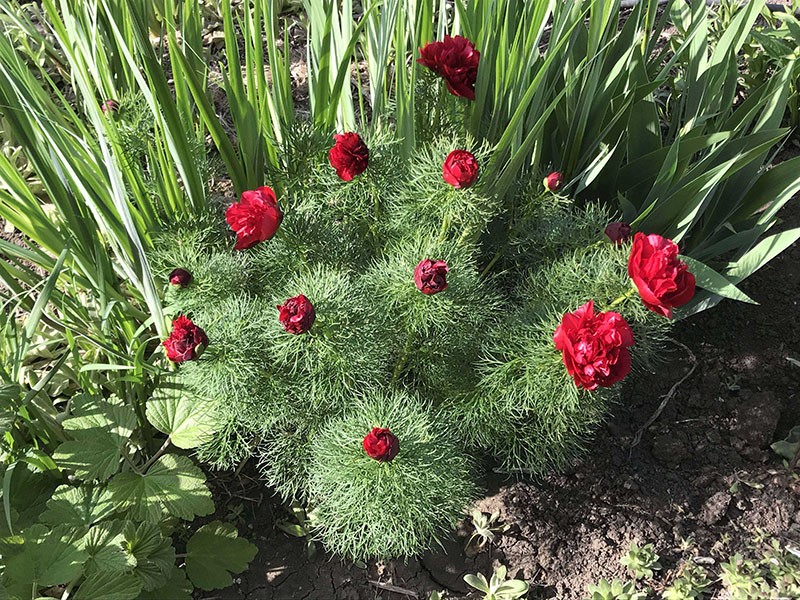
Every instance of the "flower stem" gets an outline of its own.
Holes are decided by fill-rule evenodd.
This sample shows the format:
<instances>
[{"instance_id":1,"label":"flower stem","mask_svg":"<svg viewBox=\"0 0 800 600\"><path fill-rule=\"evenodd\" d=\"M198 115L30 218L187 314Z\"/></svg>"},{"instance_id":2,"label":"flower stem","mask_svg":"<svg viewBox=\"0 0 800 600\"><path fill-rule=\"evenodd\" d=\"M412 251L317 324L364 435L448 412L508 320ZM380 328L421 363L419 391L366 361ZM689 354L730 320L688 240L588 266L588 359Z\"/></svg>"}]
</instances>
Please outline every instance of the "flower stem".
<instances>
[{"instance_id":1,"label":"flower stem","mask_svg":"<svg viewBox=\"0 0 800 600\"><path fill-rule=\"evenodd\" d=\"M443 218L438 241L441 242L445 241L450 224L450 220L449 215L445 215L445 217Z\"/></svg>"},{"instance_id":2,"label":"flower stem","mask_svg":"<svg viewBox=\"0 0 800 600\"><path fill-rule=\"evenodd\" d=\"M409 332L404 346L402 350L398 361L393 372L391 382L392 384L396 383L405 367L407 360L413 341L413 334Z\"/></svg>"},{"instance_id":3,"label":"flower stem","mask_svg":"<svg viewBox=\"0 0 800 600\"><path fill-rule=\"evenodd\" d=\"M632 297L637 291L636 287L632 285L630 289L627 292L616 299L608 306L607 311L621 304Z\"/></svg>"},{"instance_id":4,"label":"flower stem","mask_svg":"<svg viewBox=\"0 0 800 600\"><path fill-rule=\"evenodd\" d=\"M481 272L480 274L480 278L484 278L487 274L498 261L502 256L502 252L498 250L491 260Z\"/></svg>"}]
</instances>

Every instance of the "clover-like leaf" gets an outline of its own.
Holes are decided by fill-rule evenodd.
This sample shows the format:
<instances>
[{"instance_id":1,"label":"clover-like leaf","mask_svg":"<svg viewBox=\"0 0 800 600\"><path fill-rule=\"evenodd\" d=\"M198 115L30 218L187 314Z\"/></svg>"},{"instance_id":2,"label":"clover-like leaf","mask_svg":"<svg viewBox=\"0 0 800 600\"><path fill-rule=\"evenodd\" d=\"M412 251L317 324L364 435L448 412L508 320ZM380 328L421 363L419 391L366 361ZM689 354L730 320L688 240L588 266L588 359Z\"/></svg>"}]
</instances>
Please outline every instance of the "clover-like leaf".
<instances>
[{"instance_id":1,"label":"clover-like leaf","mask_svg":"<svg viewBox=\"0 0 800 600\"><path fill-rule=\"evenodd\" d=\"M183 449L189 449L197 447L210 439L216 427L216 419L210 402L201 398L187 395L177 388L161 388L156 396L147 403L146 415L148 420L155 428L169 436L172 443L176 446Z\"/></svg>"},{"instance_id":2,"label":"clover-like leaf","mask_svg":"<svg viewBox=\"0 0 800 600\"><path fill-rule=\"evenodd\" d=\"M42 513L40 520L44 523L52 525L65 524L79 526L90 526L102 520L112 514L115 510L110 493L102 487L85 485L80 487L62 485L57 488L47 503L47 509Z\"/></svg>"},{"instance_id":3,"label":"clover-like leaf","mask_svg":"<svg viewBox=\"0 0 800 600\"><path fill-rule=\"evenodd\" d=\"M214 521L198 529L187 544L186 570L191 581L195 586L205 590L210 590L228 587L232 584L232 574L244 571L257 552L257 547L246 540L238 537L238 532L231 524Z\"/></svg>"},{"instance_id":4,"label":"clover-like leaf","mask_svg":"<svg viewBox=\"0 0 800 600\"><path fill-rule=\"evenodd\" d=\"M133 600L138 597L142 589L142 582L132 573L105 571L99 571L86 577L75 595L73 600L96 600L101 598L105 600Z\"/></svg>"},{"instance_id":5,"label":"clover-like leaf","mask_svg":"<svg viewBox=\"0 0 800 600\"><path fill-rule=\"evenodd\" d=\"M175 564L175 553L171 538L165 538L158 524L145 522L138 525L132 522L126 522L123 532L125 549L136 564L133 572L142 582L144 590L153 590L165 585Z\"/></svg>"},{"instance_id":6,"label":"clover-like leaf","mask_svg":"<svg viewBox=\"0 0 800 600\"><path fill-rule=\"evenodd\" d=\"M117 507L122 510L128 510L130 518L154 522L160 521L164 513L187 520L210 514L214 511L214 504L210 492L206 486L204 473L187 457L171 454L166 454L157 460L144 475L133 472L118 473L109 483L108 488Z\"/></svg>"}]
</instances>

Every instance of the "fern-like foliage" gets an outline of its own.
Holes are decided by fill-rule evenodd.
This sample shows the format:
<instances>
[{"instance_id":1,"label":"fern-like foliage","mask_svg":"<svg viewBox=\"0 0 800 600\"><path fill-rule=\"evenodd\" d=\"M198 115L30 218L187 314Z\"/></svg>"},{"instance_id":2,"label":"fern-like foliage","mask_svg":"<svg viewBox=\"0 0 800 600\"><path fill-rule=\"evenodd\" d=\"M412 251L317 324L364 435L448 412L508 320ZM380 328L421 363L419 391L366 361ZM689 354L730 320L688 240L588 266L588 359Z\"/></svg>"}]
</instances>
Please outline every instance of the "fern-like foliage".
<instances>
[{"instance_id":1,"label":"fern-like foliage","mask_svg":"<svg viewBox=\"0 0 800 600\"><path fill-rule=\"evenodd\" d=\"M636 342L631 351L637 368L645 368L659 355L669 324L640 305L626 272L627 247L615 247L601 233L611 215L593 203L581 207L524 181L512 198L497 198L480 178L472 188L454 189L442 178L442 163L453 148L471 149L481 166L492 160L491 149L451 135L435 136L406 157L390 130L364 135L370 151L369 168L350 182L340 181L326 159L332 138L300 123L286 140L287 170L269 174L284 216L276 237L244 251L232 251L233 235L225 226L223 205L193 223L180 223L154 234L153 269L164 281L173 268L187 268L194 276L188 287L164 286L169 315L187 314L208 334L209 346L198 360L178 365L169 383L188 396L215 407L216 434L197 450L202 460L227 468L256 453L265 481L287 499L302 500L313 512L321 539L332 551L356 558L414 554L427 547L456 520L477 489L469 472L478 456L490 455L504 470L538 473L565 465L578 456L618 394L618 386L588 392L576 387L552 341L562 316L592 299L599 310L619 310L632 326ZM314 305L316 319L308 332L296 335L282 329L276 306L301 293ZM371 427L389 427L399 438L402 452L388 464L370 459L360 444ZM447 289L433 295L422 294L413 281L415 268L424 258L448 263Z\"/></svg>"}]
</instances>

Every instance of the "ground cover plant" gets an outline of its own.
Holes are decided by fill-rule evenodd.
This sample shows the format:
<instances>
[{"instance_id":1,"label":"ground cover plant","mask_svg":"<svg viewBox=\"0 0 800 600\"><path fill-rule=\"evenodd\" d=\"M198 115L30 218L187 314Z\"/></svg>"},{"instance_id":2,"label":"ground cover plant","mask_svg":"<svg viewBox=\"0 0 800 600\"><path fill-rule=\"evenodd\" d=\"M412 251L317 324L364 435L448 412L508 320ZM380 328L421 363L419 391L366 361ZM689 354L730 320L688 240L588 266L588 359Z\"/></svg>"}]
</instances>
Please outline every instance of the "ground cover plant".
<instances>
[{"instance_id":1,"label":"ground cover plant","mask_svg":"<svg viewBox=\"0 0 800 600\"><path fill-rule=\"evenodd\" d=\"M486 463L503 473L538 474L572 465L616 401L623 381L659 364L672 322L713 306L723 298L751 301L736 285L797 240L797 229L770 235L779 211L799 188L796 158L768 170L792 96L795 62L785 54L742 92L736 68L764 2L752 2L733 13L717 35L704 4L641 2L620 25L618 3L518 1L306 3L309 119L294 109L287 36L278 36L279 7L267 0L206 12L193 2L170 2L142 10L123 2L46 1L40 10L2 4L4 35L0 40L0 102L9 153L1 156L0 215L22 235L22 244L1 243L3 292L7 309L4 355L4 503L3 584L12 597L28 597L58 585L64 596L93 597L95 589L119 589L118 598L157 597L167 585L182 592L226 586L254 555L230 525L213 520L188 539L176 523L215 512L197 462L215 468L234 468L254 457L266 485L308 509L308 532L349 560L417 555L448 533L476 496ZM214 73L203 46L204 21L219 14L224 48ZM158 533L159 558L155 567L132 549L142 520ZM671 45L658 44L667 23L679 31ZM64 549L63 562L41 555L43 546ZM169 535L187 550L176 562ZM209 87L226 101L223 115L214 102ZM208 556L225 543L227 562ZM97 564L99 550L120 560Z\"/></svg>"}]
</instances>

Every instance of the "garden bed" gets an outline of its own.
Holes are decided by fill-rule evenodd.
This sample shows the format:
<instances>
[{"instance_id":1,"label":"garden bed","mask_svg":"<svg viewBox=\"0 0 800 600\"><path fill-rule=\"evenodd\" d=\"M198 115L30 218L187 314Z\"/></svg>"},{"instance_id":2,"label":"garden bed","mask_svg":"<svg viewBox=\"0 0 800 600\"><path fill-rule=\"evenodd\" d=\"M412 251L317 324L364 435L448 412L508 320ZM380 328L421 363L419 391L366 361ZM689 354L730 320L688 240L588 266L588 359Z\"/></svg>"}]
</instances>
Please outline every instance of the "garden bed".
<instances>
[{"instance_id":1,"label":"garden bed","mask_svg":"<svg viewBox=\"0 0 800 600\"><path fill-rule=\"evenodd\" d=\"M286 47L278 40L276 54L285 60L274 79L258 61L250 62L259 53L249 46L246 36L232 37L233 25L225 24L228 37L204 34L209 70L200 78L208 87L192 82L190 73L202 71L195 55L185 54L175 37L152 36L149 42L160 50L147 65L150 86L158 89L161 106L172 106L174 93L179 113L172 122L160 121L158 103L153 102L153 115L134 84L133 93L120 102L103 100L102 109L95 107L90 118L76 112L71 123L86 136L94 135L88 122L100 132L106 126L112 142L111 154L120 153L119 164L132 168L120 175L119 186L102 187L107 166L114 174L118 157L97 159L93 145L85 156L98 160L93 184L94 203L106 201L110 189L121 198L132 189L138 196L124 210L146 208L129 223L123 219L114 234L147 242L140 255L132 243L127 269L120 272L139 274L140 258L146 256L147 266L136 285L141 287L133 296L138 304L124 317L118 338L109 344L122 344L122 351L80 368L81 363L67 365L84 377L75 376L63 386L71 391L53 393L52 414L54 427L60 437L42 438L42 463L30 463L47 474L53 487L61 484L60 493L108 491L114 503L114 519L127 519L122 546L119 540L105 541L116 552L129 552L131 521L144 515L164 528L154 534L169 549L160 558L159 572L149 580L145 562L123 566L112 575L105 574L87 558L76 559L62 578L49 574L52 582L31 574L34 595L82 599L103 577L120 577L138 588L120 593L119 600L158 597L160 589L188 598L192 588L223 588L234 574L234 586L213 592L195 590L192 597L207 600L422 600L437 598L436 591L450 600L479 598L465 582L465 574L483 573L486 576L506 566L510 577L526 581L531 586L528 598L562 598L566 600L582 600L600 579L630 580L631 572L619 561L633 544L651 545L661 558L654 571L640 577L639 590L646 585L650 598L657 598L689 565L701 565L711 578L708 594L702 597L727 598L719 577L737 555L762 560L767 546L775 540L790 553L800 558L800 480L790 461L781 458L769 447L800 423L800 351L796 349L800 339L800 321L796 317L800 289L800 244L795 243L764 267L766 252L747 262L741 259L759 236L800 227L800 203L796 195L781 213L782 222L772 230L771 215L759 220L762 214L769 215L773 196L786 199L797 190L785 167L779 176L765 183L775 194L766 200L758 185L752 196L739 196L733 202L740 210L726 212L724 199L709 196L712 201L699 200L710 189L740 191L734 187L738 171L749 172L754 182L768 180L759 168L783 133L778 127L788 119L797 118L797 90L793 87L791 104L784 98L774 104L782 106L772 110L767 121L736 120L747 111L731 111L733 116L723 125L720 111L707 99L716 93L713 76L727 81L724 91L737 109L749 106L751 92L756 102L763 102L759 94L779 98L779 88L768 77L778 71L778 58L774 64L762 65L760 74L768 84L748 81L749 73L740 73L742 81L737 80L737 63L732 61L726 71L712 69L696 80L711 91L702 100L671 76L680 71L688 81L707 65L696 57L691 68L678 69L650 89L649 79L630 77L642 87L620 85L621 93L612 99L626 107L642 101L631 89L643 90L643 96L660 99L640 115L631 112L630 119L642 119L654 138L638 147L651 150L638 155L636 136L631 136L624 152L626 164L620 155L620 170L625 172L619 180L605 162L615 151L610 149L615 137L609 133L609 141L601 140L610 131L617 131L623 140L626 120L617 118L601 106L609 125L586 152L594 158L578 160L582 144L595 137L588 129L576 135L570 118L570 111L598 111L577 94L551 115L555 127L574 135L575 152L562 150L549 131L539 131L540 143L549 145L550 155L538 157L531 173L522 174L525 154L539 143L528 146L516 139L515 152L519 151L520 161L508 161L520 169L517 176L509 176L487 141L493 135L510 144L511 138L501 134L506 124L501 116L486 132L484 147L473 146L469 131L465 143L476 155L449 147L448 131L461 131L462 118L478 131L485 125L470 112L475 95L475 73L472 82L456 81L455 91L449 78L446 89L435 75L448 71L438 63L433 49L421 67L412 63L409 73L420 74L410 87L417 95L405 98L430 107L440 133L433 134L421 127L417 131L418 153L393 153L410 138L389 139L369 106L371 73L357 52L344 58L342 73L359 71L360 87L353 78L352 93L340 93L331 110L320 110L325 95L317 96L317 108L314 108L314 90L308 85L315 72L325 72L326 66L304 64L306 37L295 21L285 39ZM442 489L452 490L444 499L431 494L422 505L436 508L453 499L449 516L439 520L424 514L406 517L426 533L412 536L406 520L359 538L361 523L368 520L357 514L358 502L351 502L342 510L343 520L333 521L338 515L328 507L328 522L304 520L306 508L317 508L329 497L324 491L344 489L345 475L338 480L331 465L367 465L363 471L353 470L363 492L377 479L412 473L413 483L421 482L425 470L413 471L416 453L422 447L434 460L431 472L449 461L450 469L440 469L444 473ZM647 362L648 354L660 343L659 332L667 330L666 320L672 309L686 304L694 293L694 274L691 277L691 294L685 294L685 282L678 286L683 289L673 295L682 297L680 302L661 304L661 296L655 306L647 300L631 270L632 259L622 255L628 235L603 237L602 229L620 210L644 239L643 232L669 231L687 249L684 259L697 275L699 304L713 302L718 296L746 298L745 293L761 304L736 303L725 299L718 307L675 324L656 367ZM616 371L604 378L577 371L568 363L568 351L561 346L554 351L552 332L561 330L569 313L587 298L596 300L604 315L619 317L632 341L616 343L627 359L627 371L616 357L609 364ZM425 537L453 525L473 488L473 482L446 488L458 466L480 486L482 496L475 506L484 513L495 513L502 530L494 540L481 546L475 544L475 526L466 516L440 546L422 555L383 561L357 559L380 553L375 551L375 539L391 540L385 532L406 534L413 543L399 543L387 553L394 556L414 553L405 549L425 547ZM294 104L282 107L294 117L318 119L313 127L271 120L275 133L283 133L289 141L281 147L265 128L253 134L247 123L256 114L241 109L251 101L264 108L266 95L259 100L246 98L241 88L240 107L232 101L229 107L227 97L237 92L229 86L230 68L225 52L237 48L249 77L264 76L262 91L271 83L269 102L283 102L287 93ZM452 367L459 361L443 363L446 369L425 371L427 359L411 359L416 351L423 357L427 345L442 342L450 328L460 332L452 337L472 340L470 330L495 328L514 339L526 340L525 343L469 346L475 353L463 371L470 382L474 368L476 381L487 376L466 393L458 384L450 388L440 374L445 371L463 373ZM81 430L98 406L104 418L93 425L120 437L118 448L113 447L107 468L101 471L78 452ZM356 356L375 341L363 332L382 329L403 334L399 337L387 337L374 348L390 349L391 394L369 396L372 375L369 357ZM62 249L60 262L51 264L59 252L50 251L51 257L20 253L17 263L27 275L24 287L34 289L49 270L55 285L65 257L69 257L69 240ZM423 423L414 434L399 440L383 421L386 417L375 417L379 412L363 412L351 421L340 417L368 406L362 395L375 405L394 403L404 410L422 397L421 408L409 408L406 416L390 412L398 431L403 431L403 419ZM661 35L633 68L634 59L628 56L630 73L641 77L642 69L653 68L656 73L661 67L652 57L670 46L669 35L675 35L680 44L689 36L686 25L692 21L686 13L683 25L661 29ZM358 247L351 264L340 265L329 259L338 256L338 246L347 235L331 243L325 227L314 229L321 213L320 222L343 226L343 232L352 234L353 247ZM7 550L19 565L25 562L26 552L35 554L46 535L35 524L11 548L6 537L0 553ZM466 263L455 262L443 254L449 252L441 243L450 235L456 247L472 236L488 244ZM577 460L571 460L581 439L593 430L594 398L609 399L611 410L586 446L586 452ZM615 11L612 18L592 12L585 22L608 28L611 39L616 31L637 39L632 28L624 27L626 16L642 13L625 12L619 26ZM247 201L269 205L269 230L259 233L248 224ZM354 124L358 114L368 145L355 132L336 137L336 146L329 152L328 136L335 129L342 130L338 119L348 119L347 104ZM611 388L631 371L627 346L634 345L626 318L638 328L633 353L641 352L644 360L634 353L636 364L619 397L600 388ZM158 190L175 203L189 202L178 210L174 204L165 210L180 214L177 224L161 214L160 193L153 193L148 185L160 185L160 176L175 177ZM35 249L35 236L48 227L32 227L24 234L11 229L0 236L16 245L30 244ZM388 90L383 104L388 120L412 129L419 126L400 111L394 112L393 98ZM181 131L156 153L141 143L151 132ZM526 394L503 396L503 388L515 385L515 377L534 384L520 389L533 399L524 409L513 404ZM112 274L107 285L118 296L134 304L127 295L135 282ZM578 173L567 183L567 195L558 193L563 181L552 159L568 161ZM315 405L328 421L314 420L316 408L300 415L307 399L302 390L314 389L323 401ZM549 397L558 417L576 412L578 419L569 418L553 426L540 416ZM586 286L575 294L575 281L559 288L560 274L584 270ZM439 313L432 312L430 298L446 289L448 269L453 268L452 284L448 292L434 300L453 303ZM96 406L84 399L73 403L72 396L78 394L77 380L94 389ZM511 303L520 303L518 314L477 317L475 321L459 320L462 314L503 313ZM800 156L796 133L788 141L777 163ZM280 319L271 314L275 293L288 296L301 292L309 293L315 305L301 293L278 306ZM535 469L544 476L509 476L501 471L500 463L509 468ZM509 121L517 125L521 122L538 129L537 112L509 111L509 115L525 116L523 121ZM393 311L380 308L383 294L402 317L396 323L381 319ZM557 375L538 388L530 373L551 369ZM502 427L484 424L488 416L509 407ZM582 79L584 66L576 79L598 94L606 93L590 75ZM452 440L437 429L443 422L458 425L469 433L453 432ZM0 291L4 297L16 295L12 278L0 279ZM716 43L725 36L723 26L709 34L709 55ZM479 68L471 43L461 38L462 48L471 57L473 72ZM24 436L13 439L18 445L6 455L22 461L19 448L30 439ZM677 145L705 140L678 160ZM609 213L591 203L602 200L606 191L621 201L608 201ZM684 118L697 128L683 140L678 126ZM517 446L499 443L509 431L521 432ZM140 498L121 495L126 485L141 484ZM78 525L98 532L98 520L109 519L109 513ZM173 176L174 164L194 171L194 189L183 171ZM423 189L422 198L430 204L423 210L411 184L412 179ZM472 438L465 414L486 431ZM184 144L185 155L174 163L171 144ZM150 493L151 474L162 478L163 489ZM649 180L638 180L635 165L651 169ZM366 440L377 433L389 440L384 447L373 440L371 450ZM617 73L612 52L604 55L604 67ZM66 192L55 210L64 212L73 199ZM18 585L22 580L0 566L0 575ZM363 440L363 422L381 420ZM703 131L706 117L725 132ZM672 168L681 170L679 177L665 177L670 159L674 160ZM212 401L223 417L203 422L211 411ZM800 573L791 572L788 584L800 589ZM39 317L32 301L18 312ZM741 236L764 226L749 243L740 242ZM13 412L11 424L27 419L27 411ZM63 170L58 164L49 180L51 183L60 181ZM102 334L105 334L105 320L118 301L115 299L103 314ZM431 245L429 231L440 230L438 246ZM58 338L52 346L65 354L68 344ZM192 482L185 491L180 479L183 468ZM545 269L543 265L563 261L563 271ZM331 16L317 15L315 23L330 26ZM322 540L350 558L326 552ZM275 153L286 152L288 156L300 148L296 163ZM342 390L334 390L328 396L328 383L342 381ZM243 539L236 539L237 534L253 542L259 549L247 568L247 563L256 551ZM182 339L176 323L187 329L191 344ZM236 251L232 251L232 238L223 221L237 234ZM470 289L462 273L471 273L477 283ZM187 503L172 500L170 494L186 493ZM349 154L357 158L356 171L347 171L353 164L346 164ZM125 427L125 416L131 424L131 435L118 435ZM244 409L225 412L231 406L256 407L246 415ZM383 513L372 505L368 514L381 520ZM115 272L110 265L97 267L100 275ZM360 309L373 301L379 315ZM254 188L253 181L276 186L277 194L269 187ZM74 102L84 93L75 94L70 86L66 95ZM606 265L614 264L621 277L607 273ZM510 208L493 207L496 200L508 200ZM307 39L331 41L318 31ZM697 212L691 215L681 211L697 202ZM48 90L40 95L42 106L51 101ZM788 67L779 72L796 86ZM309 483L312 455L316 488ZM294 496L307 503L288 505L287 498ZM227 562L221 557L229 548L236 557ZM578 45L592 42L577 35L571 41ZM755 264L764 266L741 284ZM92 326L97 325L94 312L83 319ZM79 351L68 342L76 362L85 348ZM23 527L28 527L39 515L13 514L31 519ZM313 387L323 373L323 393ZM152 50L144 35L142 56ZM645 595L613 596L627 600L638 600ZM576 251L561 236L578 240ZM736 242L727 246L726 236L736 232ZM442 88L437 100L430 92L437 84ZM551 52L541 41L530 48ZM352 365L363 359L365 375ZM582 28L585 14L571 17ZM726 264L734 247L743 251ZM274 44L274 32L265 36L266 45ZM363 219L358 228L348 229L352 220ZM368 197L367 209L360 217L361 202ZM347 346L347 340L360 339L361 346ZM465 399L477 399L486 405L469 405ZM418 236L421 245L402 245ZM53 503L43 515L53 520ZM553 68L553 81L561 81L558 68ZM683 103L672 107L671 92ZM337 365L334 370L317 369L318 365ZM471 408L459 414L458 401ZM623 327L612 332L626 340ZM542 188L539 172L549 173ZM131 372L131 377L116 377L115 372ZM419 487L420 496L436 486ZM227 378L244 377L227 387ZM228 203L225 220L218 209ZM705 263L693 260L695 248ZM12 263L13 247L3 259ZM309 405L320 400L308 392ZM12 529L11 511L6 516L9 531ZM439 108L451 102L449 115ZM121 204L108 204L111 215ZM242 311L227 319L230 308ZM336 436L349 427L356 433ZM104 250L106 238L94 240ZM482 214L472 223L475 214L487 211L485 223ZM424 268L433 271L423 283ZM379 214L390 224L384 231ZM392 248L393 235L403 242ZM211 575L198 565L213 566ZM501 373L500 365L517 365ZM49 160L38 160L46 172ZM525 438L520 427L531 425ZM526 293L542 294L538 297L522 298ZM659 314L658 322L644 306ZM533 323L534 333L521 331ZM251 150L252 163L242 159ZM697 112L693 118L687 117L692 106ZM180 314L167 332L168 321ZM450 347L440 353L449 360ZM734 596L735 599L755 597L753 594ZM204 386L219 385L206 394ZM67 164L73 158L66 152L63 159ZM609 600L612 596L594 596L593 599ZM336 213L338 203L349 208ZM649 371L639 372L640 364L647 365ZM662 15L655 7L650 18ZM720 173L720 179L712 180L709 174ZM216 544L225 544L217 557ZM47 493L41 495L40 504L47 502ZM502 337L487 335L487 339L498 341ZM556 302L550 307L546 302L557 296ZM445 448L443 455L429 450ZM276 481L277 490L264 481ZM239 465L226 471L215 468ZM265 154L260 145L266 143L269 150ZM209 345L213 349L199 361ZM179 474L171 479L163 471ZM24 230L25 218L16 223ZM440 356L431 351L432 363ZM346 282L339 288L329 282ZM707 209L706 218L695 217ZM688 268L682 263L680 278ZM78 176L72 185L83 185ZM459 97L457 105L448 92ZM32 78L31 89L36 89L36 79ZM701 164L707 169L688 169ZM528 287L520 282L531 277ZM726 151L717 153L715 143ZM568 263L572 251L576 262ZM404 463L405 456L410 456L413 462ZM330 346L312 346L326 341ZM187 501L195 494L193 507ZM100 292L101 304L108 299ZM303 223L311 228L303 234ZM283 274L291 273L291 284ZM337 297L336 289L347 289ZM319 447L328 448L328 453L318 451ZM556 107L561 97L551 100ZM636 49L637 44L620 45ZM345 138L350 146L342 150ZM516 91L520 96L527 84ZM672 115L674 123L662 115ZM397 184L387 175L397 176ZM545 320L557 314L552 323ZM672 268L679 260L673 256ZM207 492L210 489L215 509ZM701 110L697 104L708 102ZM166 71L169 78L159 79ZM591 332L598 340L601 333ZM663 170L659 170L660 161L664 161ZM193 461L198 457L201 469ZM58 239L54 233L47 240ZM631 227L620 222L616 226ZM198 324L208 329L209 335Z\"/></svg>"},{"instance_id":2,"label":"garden bed","mask_svg":"<svg viewBox=\"0 0 800 600\"><path fill-rule=\"evenodd\" d=\"M358 600L418 598L426 599L432 590L448 590L450 598L468 598L463 574L490 571L500 563L532 585L531 598L585 599L587 586L603 578L625 578L626 569L618 562L632 541L654 544L665 567L657 581L670 579L681 562L692 556L713 571L736 552L746 553L759 536L775 536L796 549L800 544L800 481L768 447L800 422L800 368L786 358L800 359L796 344L800 337L800 322L795 314L800 303L800 245L796 244L741 286L760 306L729 302L677 326L674 338L693 352L676 347L655 376L627 384L621 401L574 471L536 481L492 478L486 497L477 504L483 512L500 511L502 521L512 526L493 547L469 559L463 551L472 529L467 521L443 549L405 562L370 563L363 568L320 552L309 560L304 542L277 529L274 521L288 517L255 477L222 475L210 482L224 513L237 506L260 553L233 589L198 597L258 600ZM640 444L630 448L636 434L658 408L663 395L696 364L695 372L678 387L656 422L643 432ZM795 201L784 213L786 228L800 225L800 205Z\"/></svg>"}]
</instances>

